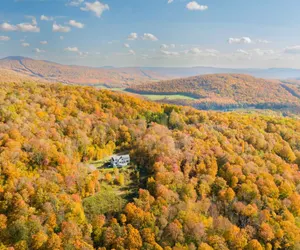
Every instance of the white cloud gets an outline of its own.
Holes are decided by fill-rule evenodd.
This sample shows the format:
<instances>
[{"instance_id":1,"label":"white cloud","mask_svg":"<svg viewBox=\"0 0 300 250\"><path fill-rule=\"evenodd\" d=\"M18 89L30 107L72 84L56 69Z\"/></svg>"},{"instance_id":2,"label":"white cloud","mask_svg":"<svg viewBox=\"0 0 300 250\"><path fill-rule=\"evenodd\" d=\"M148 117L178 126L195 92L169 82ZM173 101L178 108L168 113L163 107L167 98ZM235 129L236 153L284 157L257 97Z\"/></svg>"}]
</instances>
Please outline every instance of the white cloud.
<instances>
[{"instance_id":1,"label":"white cloud","mask_svg":"<svg viewBox=\"0 0 300 250\"><path fill-rule=\"evenodd\" d=\"M0 41L9 41L10 39L10 37L6 36L0 36Z\"/></svg>"},{"instance_id":2,"label":"white cloud","mask_svg":"<svg viewBox=\"0 0 300 250\"><path fill-rule=\"evenodd\" d=\"M76 53L80 52L78 48L76 47L68 47L64 49L65 51L72 52L78 52Z\"/></svg>"},{"instance_id":3,"label":"white cloud","mask_svg":"<svg viewBox=\"0 0 300 250\"><path fill-rule=\"evenodd\" d=\"M213 49L202 49L195 47L196 48L192 48L184 51L185 54L188 55L198 56L213 57L214 57L221 53L217 50Z\"/></svg>"},{"instance_id":4,"label":"white cloud","mask_svg":"<svg viewBox=\"0 0 300 250\"><path fill-rule=\"evenodd\" d=\"M24 47L29 47L31 45L29 43L25 43L25 42L20 45Z\"/></svg>"},{"instance_id":5,"label":"white cloud","mask_svg":"<svg viewBox=\"0 0 300 250\"><path fill-rule=\"evenodd\" d=\"M0 30L5 31L17 31L17 27L14 25L12 25L10 24L5 22L0 25Z\"/></svg>"},{"instance_id":6,"label":"white cloud","mask_svg":"<svg viewBox=\"0 0 300 250\"><path fill-rule=\"evenodd\" d=\"M23 32L40 32L40 28L35 25L36 24L25 23L21 23L16 25L17 26L17 30Z\"/></svg>"},{"instance_id":7,"label":"white cloud","mask_svg":"<svg viewBox=\"0 0 300 250\"><path fill-rule=\"evenodd\" d=\"M189 50L189 53L196 55L202 53L202 52L203 51L198 48L193 48Z\"/></svg>"},{"instance_id":8,"label":"white cloud","mask_svg":"<svg viewBox=\"0 0 300 250\"><path fill-rule=\"evenodd\" d=\"M197 1L191 1L193 2L189 2L186 6L187 9L193 11L204 11L208 9L208 6L204 5L201 5L196 2Z\"/></svg>"},{"instance_id":9,"label":"white cloud","mask_svg":"<svg viewBox=\"0 0 300 250\"><path fill-rule=\"evenodd\" d=\"M269 55L275 54L275 51L270 49L260 49L259 48L251 50L255 53L260 56Z\"/></svg>"},{"instance_id":10,"label":"white cloud","mask_svg":"<svg viewBox=\"0 0 300 250\"><path fill-rule=\"evenodd\" d=\"M69 26L70 25L77 28L81 29L84 28L84 24L79 22L77 22L74 20L70 20L69 22Z\"/></svg>"},{"instance_id":11,"label":"white cloud","mask_svg":"<svg viewBox=\"0 0 300 250\"><path fill-rule=\"evenodd\" d=\"M29 32L40 32L40 28L37 26L37 22L35 17L33 16L26 16L26 18L30 18L32 21L32 23L20 23L16 25L8 24L10 23L5 22L1 24L0 25L0 30L5 31L12 31Z\"/></svg>"},{"instance_id":12,"label":"white cloud","mask_svg":"<svg viewBox=\"0 0 300 250\"><path fill-rule=\"evenodd\" d=\"M80 57L84 57L88 55L90 53L88 52L80 52L79 50L78 54Z\"/></svg>"},{"instance_id":13,"label":"white cloud","mask_svg":"<svg viewBox=\"0 0 300 250\"><path fill-rule=\"evenodd\" d=\"M30 23L21 23L16 25L17 30L23 32L40 32L40 28L37 25L37 21L35 17L33 16L25 16L25 17L30 19L33 21Z\"/></svg>"},{"instance_id":14,"label":"white cloud","mask_svg":"<svg viewBox=\"0 0 300 250\"><path fill-rule=\"evenodd\" d=\"M271 42L267 40L258 39L257 41L256 39L256 43L266 44L270 44Z\"/></svg>"},{"instance_id":15,"label":"white cloud","mask_svg":"<svg viewBox=\"0 0 300 250\"><path fill-rule=\"evenodd\" d=\"M125 42L123 46L126 48L130 48L130 45L126 43Z\"/></svg>"},{"instance_id":16,"label":"white cloud","mask_svg":"<svg viewBox=\"0 0 300 250\"><path fill-rule=\"evenodd\" d=\"M205 51L209 53L217 54L220 52L218 50L212 49L206 49Z\"/></svg>"},{"instance_id":17,"label":"white cloud","mask_svg":"<svg viewBox=\"0 0 300 250\"><path fill-rule=\"evenodd\" d=\"M213 49L205 49L204 53L202 54L205 56L213 56L214 57L220 54L221 53L217 50Z\"/></svg>"},{"instance_id":18,"label":"white cloud","mask_svg":"<svg viewBox=\"0 0 300 250\"><path fill-rule=\"evenodd\" d=\"M274 50L270 49L263 49L258 48L249 50L238 49L236 52L236 53L250 56L267 56L276 54L276 52ZM300 50L299 51L300 53Z\"/></svg>"},{"instance_id":19,"label":"white cloud","mask_svg":"<svg viewBox=\"0 0 300 250\"><path fill-rule=\"evenodd\" d=\"M98 1L93 2L95 3L85 2L85 7L83 7L79 8L83 11L89 11L94 13L97 17L101 17L102 13L107 10L109 10L109 6L106 4L104 4Z\"/></svg>"},{"instance_id":20,"label":"white cloud","mask_svg":"<svg viewBox=\"0 0 300 250\"><path fill-rule=\"evenodd\" d=\"M142 37L143 40L158 41L158 38L152 34L148 33L144 33L144 35Z\"/></svg>"},{"instance_id":21,"label":"white cloud","mask_svg":"<svg viewBox=\"0 0 300 250\"><path fill-rule=\"evenodd\" d=\"M161 53L168 56L178 56L181 54L179 52L175 52L171 51L161 50Z\"/></svg>"},{"instance_id":22,"label":"white cloud","mask_svg":"<svg viewBox=\"0 0 300 250\"><path fill-rule=\"evenodd\" d=\"M286 47L284 50L285 53L290 54L300 54L300 45L298 45L294 46Z\"/></svg>"},{"instance_id":23,"label":"white cloud","mask_svg":"<svg viewBox=\"0 0 300 250\"><path fill-rule=\"evenodd\" d=\"M40 41L40 44L45 45L49 43L46 41Z\"/></svg>"},{"instance_id":24,"label":"white cloud","mask_svg":"<svg viewBox=\"0 0 300 250\"><path fill-rule=\"evenodd\" d=\"M31 19L32 26L33 25L37 25L37 22L35 17L33 16L24 16L27 18Z\"/></svg>"},{"instance_id":25,"label":"white cloud","mask_svg":"<svg viewBox=\"0 0 300 250\"><path fill-rule=\"evenodd\" d=\"M35 17L33 16L26 16L24 17L28 18L32 20L32 25L36 26L37 25L37 21Z\"/></svg>"},{"instance_id":26,"label":"white cloud","mask_svg":"<svg viewBox=\"0 0 300 250\"><path fill-rule=\"evenodd\" d=\"M173 3L174 0L168 0L168 4Z\"/></svg>"},{"instance_id":27,"label":"white cloud","mask_svg":"<svg viewBox=\"0 0 300 250\"><path fill-rule=\"evenodd\" d=\"M68 2L67 5L72 6L78 7L80 5L85 1L83 0L72 0Z\"/></svg>"},{"instance_id":28,"label":"white cloud","mask_svg":"<svg viewBox=\"0 0 300 250\"><path fill-rule=\"evenodd\" d=\"M111 44L115 44L121 42L118 40L114 40L106 42L111 45Z\"/></svg>"},{"instance_id":29,"label":"white cloud","mask_svg":"<svg viewBox=\"0 0 300 250\"><path fill-rule=\"evenodd\" d=\"M36 53L44 53L45 51L38 48L35 48L33 51Z\"/></svg>"},{"instance_id":30,"label":"white cloud","mask_svg":"<svg viewBox=\"0 0 300 250\"><path fill-rule=\"evenodd\" d=\"M53 17L49 16L41 15L40 20L45 21L52 21L55 19Z\"/></svg>"},{"instance_id":31,"label":"white cloud","mask_svg":"<svg viewBox=\"0 0 300 250\"><path fill-rule=\"evenodd\" d=\"M133 50L129 50L129 54L132 55L136 55L135 51Z\"/></svg>"},{"instance_id":32,"label":"white cloud","mask_svg":"<svg viewBox=\"0 0 300 250\"><path fill-rule=\"evenodd\" d=\"M136 33L133 33L129 34L129 35L127 39L128 40L137 40L138 38L138 34Z\"/></svg>"},{"instance_id":33,"label":"white cloud","mask_svg":"<svg viewBox=\"0 0 300 250\"><path fill-rule=\"evenodd\" d=\"M80 51L78 47L68 47L64 49L64 51L74 53L76 53L78 56L83 57L87 56L89 53L90 52L84 52Z\"/></svg>"},{"instance_id":34,"label":"white cloud","mask_svg":"<svg viewBox=\"0 0 300 250\"><path fill-rule=\"evenodd\" d=\"M249 55L249 52L246 51L241 49L238 49L236 52L240 54L247 55Z\"/></svg>"},{"instance_id":35,"label":"white cloud","mask_svg":"<svg viewBox=\"0 0 300 250\"><path fill-rule=\"evenodd\" d=\"M60 36L60 38L59 36L60 40L64 40L64 36Z\"/></svg>"},{"instance_id":36,"label":"white cloud","mask_svg":"<svg viewBox=\"0 0 300 250\"><path fill-rule=\"evenodd\" d=\"M149 55L147 54L142 54L140 55L142 59L146 59L149 58Z\"/></svg>"},{"instance_id":37,"label":"white cloud","mask_svg":"<svg viewBox=\"0 0 300 250\"><path fill-rule=\"evenodd\" d=\"M71 28L67 26L63 26L55 23L53 23L53 27L52 28L53 32L59 32L66 33L71 31Z\"/></svg>"},{"instance_id":38,"label":"white cloud","mask_svg":"<svg viewBox=\"0 0 300 250\"><path fill-rule=\"evenodd\" d=\"M247 37L242 37L240 38L229 38L228 41L229 44L267 44L271 43L270 41L261 39L253 40L251 38Z\"/></svg>"},{"instance_id":39,"label":"white cloud","mask_svg":"<svg viewBox=\"0 0 300 250\"><path fill-rule=\"evenodd\" d=\"M159 47L162 49L168 49L169 48L173 49L177 46L174 44L169 44L171 45L163 44Z\"/></svg>"},{"instance_id":40,"label":"white cloud","mask_svg":"<svg viewBox=\"0 0 300 250\"><path fill-rule=\"evenodd\" d=\"M228 41L229 44L249 44L253 43L251 39L248 37L243 37L239 38L229 38Z\"/></svg>"}]
</instances>

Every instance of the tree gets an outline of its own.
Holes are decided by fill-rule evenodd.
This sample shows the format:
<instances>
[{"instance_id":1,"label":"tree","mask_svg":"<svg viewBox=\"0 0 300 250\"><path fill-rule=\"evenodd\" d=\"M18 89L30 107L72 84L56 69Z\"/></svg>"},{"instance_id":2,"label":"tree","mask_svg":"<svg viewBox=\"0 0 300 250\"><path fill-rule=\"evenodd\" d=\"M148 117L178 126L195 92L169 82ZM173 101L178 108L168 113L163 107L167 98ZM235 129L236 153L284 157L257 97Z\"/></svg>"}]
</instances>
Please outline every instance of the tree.
<instances>
[{"instance_id":1,"label":"tree","mask_svg":"<svg viewBox=\"0 0 300 250\"><path fill-rule=\"evenodd\" d=\"M138 230L133 227L132 225L128 224L127 226L128 234L126 238L126 243L127 249L140 249L142 246L142 239Z\"/></svg>"}]
</instances>

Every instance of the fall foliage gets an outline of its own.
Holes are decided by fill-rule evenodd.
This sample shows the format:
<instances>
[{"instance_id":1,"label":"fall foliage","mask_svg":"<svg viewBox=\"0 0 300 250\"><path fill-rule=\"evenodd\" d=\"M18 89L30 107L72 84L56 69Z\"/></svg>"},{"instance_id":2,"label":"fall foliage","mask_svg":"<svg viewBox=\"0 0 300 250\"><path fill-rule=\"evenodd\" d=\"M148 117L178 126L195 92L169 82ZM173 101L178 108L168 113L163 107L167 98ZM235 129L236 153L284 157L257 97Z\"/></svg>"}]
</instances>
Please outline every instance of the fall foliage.
<instances>
[{"instance_id":1,"label":"fall foliage","mask_svg":"<svg viewBox=\"0 0 300 250\"><path fill-rule=\"evenodd\" d=\"M0 84L0 249L154 249L158 250L183 249L299 249L300 235L300 121L295 119L251 114L224 113L200 111L192 108L153 103L122 94L85 87L66 86L58 84L13 83ZM139 172L137 177L139 188L138 194L127 202L120 212L89 213L88 208L103 202L98 197L103 182L108 185L115 181L122 187L126 182L125 174L116 171L116 179L111 175L89 170L87 166L90 161L97 160L123 150L129 150L132 160Z\"/></svg>"},{"instance_id":2,"label":"fall foliage","mask_svg":"<svg viewBox=\"0 0 300 250\"><path fill-rule=\"evenodd\" d=\"M130 92L141 94L166 94L164 95L180 94L196 98L198 100L165 100L166 102L193 106L194 108L206 109L220 109L253 107L261 109L271 109L296 108L300 110L299 90L294 86L274 80L268 80L256 78L249 75L235 74L215 74L211 75L195 76L193 77L169 80L158 82L132 86L126 89Z\"/></svg>"}]
</instances>

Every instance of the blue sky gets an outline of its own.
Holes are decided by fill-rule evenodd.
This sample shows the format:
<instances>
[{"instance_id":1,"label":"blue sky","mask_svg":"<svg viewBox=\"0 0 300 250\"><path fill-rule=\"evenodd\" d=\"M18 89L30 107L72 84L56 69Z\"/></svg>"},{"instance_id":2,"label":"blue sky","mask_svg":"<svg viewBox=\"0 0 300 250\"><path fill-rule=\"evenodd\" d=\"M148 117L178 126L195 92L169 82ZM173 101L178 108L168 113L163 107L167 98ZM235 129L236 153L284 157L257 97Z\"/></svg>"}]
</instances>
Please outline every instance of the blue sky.
<instances>
[{"instance_id":1,"label":"blue sky","mask_svg":"<svg viewBox=\"0 0 300 250\"><path fill-rule=\"evenodd\" d=\"M166 0L1 0L0 19L0 57L18 55L68 64L75 64L91 66L179 66L250 67L287 67L300 68L300 2L296 0L289 0L288 3L276 0L254 0L250 1L236 0L174 0L169 2Z\"/></svg>"}]
</instances>

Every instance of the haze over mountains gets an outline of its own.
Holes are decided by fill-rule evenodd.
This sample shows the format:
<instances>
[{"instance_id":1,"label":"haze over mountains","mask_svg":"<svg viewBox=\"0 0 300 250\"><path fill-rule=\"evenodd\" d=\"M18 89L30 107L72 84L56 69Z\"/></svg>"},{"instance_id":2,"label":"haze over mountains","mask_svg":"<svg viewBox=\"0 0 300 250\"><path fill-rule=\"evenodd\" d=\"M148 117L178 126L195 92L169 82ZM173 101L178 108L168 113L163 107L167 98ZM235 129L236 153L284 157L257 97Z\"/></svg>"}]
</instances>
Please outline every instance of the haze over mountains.
<instances>
[{"instance_id":1,"label":"haze over mountains","mask_svg":"<svg viewBox=\"0 0 300 250\"><path fill-rule=\"evenodd\" d=\"M130 84L139 83L146 81L161 80L166 78L148 70L144 70L139 68L94 68L90 67L58 64L53 62L37 60L34 59L16 56L12 56L0 60L0 68L8 69L27 75L36 77L54 82L60 82L68 84L80 84L105 85L110 87L127 86Z\"/></svg>"},{"instance_id":2,"label":"haze over mountains","mask_svg":"<svg viewBox=\"0 0 300 250\"><path fill-rule=\"evenodd\" d=\"M227 68L205 67L185 67L173 68L165 67L167 68L151 67L147 67L143 70L150 70L159 74L169 76L172 78L177 78L208 74L228 74L226 73L235 74L246 74L251 75L255 77L259 77L271 79L282 79L299 78L300 74L300 69L284 68L270 68L266 69L252 68L243 68L239 69L231 68Z\"/></svg>"},{"instance_id":3,"label":"haze over mountains","mask_svg":"<svg viewBox=\"0 0 300 250\"><path fill-rule=\"evenodd\" d=\"M64 65L48 61L36 60L29 58L14 56L13 56L0 59L0 68L11 70L28 76L32 76L41 79L54 82L60 82L68 84L104 85L108 87L125 87L146 82L193 76L207 74L225 73L244 74L248 74L253 76L274 79L292 79L300 78L300 69L291 69L287 68L283 69L276 68L266 69L236 69L224 68L202 67L183 68L155 67L139 67L119 68L107 67L97 68L82 66L68 65Z\"/></svg>"}]
</instances>

